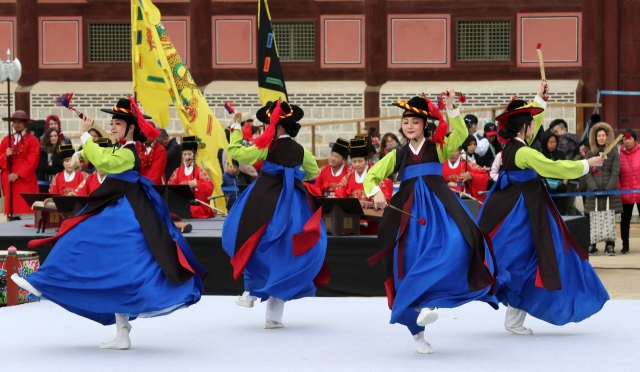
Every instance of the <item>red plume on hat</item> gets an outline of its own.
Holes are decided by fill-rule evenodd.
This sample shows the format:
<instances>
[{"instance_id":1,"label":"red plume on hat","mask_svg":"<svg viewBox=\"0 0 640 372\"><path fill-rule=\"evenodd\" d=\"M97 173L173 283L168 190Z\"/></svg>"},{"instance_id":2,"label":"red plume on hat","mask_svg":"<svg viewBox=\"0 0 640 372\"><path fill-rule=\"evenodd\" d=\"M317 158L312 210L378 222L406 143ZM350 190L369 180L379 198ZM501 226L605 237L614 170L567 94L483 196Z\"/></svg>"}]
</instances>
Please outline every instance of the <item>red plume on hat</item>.
<instances>
[{"instance_id":1,"label":"red plume on hat","mask_svg":"<svg viewBox=\"0 0 640 372\"><path fill-rule=\"evenodd\" d=\"M255 139L254 144L258 149L262 149L266 148L270 145L274 138L276 134L276 129L279 119L283 112L281 106L282 101L278 100L275 108L270 114L268 127L261 136Z\"/></svg>"},{"instance_id":2,"label":"red plume on hat","mask_svg":"<svg viewBox=\"0 0 640 372\"><path fill-rule=\"evenodd\" d=\"M160 131L147 121L144 117L138 106L134 97L133 96L129 96L131 111L132 115L136 118L138 125L142 133L149 139L154 140L160 135Z\"/></svg>"},{"instance_id":3,"label":"red plume on hat","mask_svg":"<svg viewBox=\"0 0 640 372\"><path fill-rule=\"evenodd\" d=\"M445 142L444 141L446 134L448 130L448 124L442 115L441 111L430 101L428 97L424 96L424 98L427 103L429 110L429 114L435 118L439 121L439 123L432 137L432 141L437 144L442 148Z\"/></svg>"}]
</instances>

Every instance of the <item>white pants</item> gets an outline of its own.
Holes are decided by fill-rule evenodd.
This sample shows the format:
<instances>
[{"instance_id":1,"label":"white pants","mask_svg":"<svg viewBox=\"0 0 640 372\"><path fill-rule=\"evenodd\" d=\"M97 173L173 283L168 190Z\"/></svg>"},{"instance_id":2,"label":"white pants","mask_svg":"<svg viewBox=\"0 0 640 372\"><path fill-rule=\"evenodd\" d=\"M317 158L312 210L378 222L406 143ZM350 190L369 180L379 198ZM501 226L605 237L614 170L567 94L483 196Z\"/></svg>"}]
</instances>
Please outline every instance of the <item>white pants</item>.
<instances>
[{"instance_id":1,"label":"white pants","mask_svg":"<svg viewBox=\"0 0 640 372\"><path fill-rule=\"evenodd\" d=\"M521 327L526 317L527 312L523 310L508 306L505 316L505 328L516 328Z\"/></svg>"},{"instance_id":2,"label":"white pants","mask_svg":"<svg viewBox=\"0 0 640 372\"><path fill-rule=\"evenodd\" d=\"M267 301L266 318L269 321L282 322L283 313L284 307L284 301L280 299L273 297L269 297Z\"/></svg>"}]
</instances>

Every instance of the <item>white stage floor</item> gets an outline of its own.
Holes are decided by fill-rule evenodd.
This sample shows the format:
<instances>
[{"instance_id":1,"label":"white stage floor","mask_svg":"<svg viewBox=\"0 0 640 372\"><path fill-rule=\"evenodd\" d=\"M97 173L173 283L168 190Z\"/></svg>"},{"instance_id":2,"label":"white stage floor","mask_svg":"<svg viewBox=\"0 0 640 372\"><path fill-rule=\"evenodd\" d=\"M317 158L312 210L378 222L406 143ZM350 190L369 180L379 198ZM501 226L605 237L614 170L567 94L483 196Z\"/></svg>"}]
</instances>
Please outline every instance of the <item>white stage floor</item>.
<instances>
[{"instance_id":1,"label":"white stage floor","mask_svg":"<svg viewBox=\"0 0 640 372\"><path fill-rule=\"evenodd\" d=\"M613 300L607 303L601 312L581 323L557 327L529 317L525 324L533 329L534 336L515 336L503 329L504 307L497 311L482 303L472 303L456 309L440 309L440 320L427 327L426 337L435 349L435 354L423 355L416 353L410 333L402 325L388 325L389 313L385 298L310 298L286 303L284 317L285 329L263 330L265 304L258 304L252 309L238 307L231 297L205 296L199 304L165 317L134 320L131 336L132 348L127 351L99 350L100 341L110 341L115 335L115 326L105 327L74 315L47 301L0 309L0 334L2 341L0 371L36 370L50 372L66 371L116 372L139 371L255 371L259 372L310 371L334 372L347 371L640 371L640 321L640 301Z\"/></svg>"}]
</instances>

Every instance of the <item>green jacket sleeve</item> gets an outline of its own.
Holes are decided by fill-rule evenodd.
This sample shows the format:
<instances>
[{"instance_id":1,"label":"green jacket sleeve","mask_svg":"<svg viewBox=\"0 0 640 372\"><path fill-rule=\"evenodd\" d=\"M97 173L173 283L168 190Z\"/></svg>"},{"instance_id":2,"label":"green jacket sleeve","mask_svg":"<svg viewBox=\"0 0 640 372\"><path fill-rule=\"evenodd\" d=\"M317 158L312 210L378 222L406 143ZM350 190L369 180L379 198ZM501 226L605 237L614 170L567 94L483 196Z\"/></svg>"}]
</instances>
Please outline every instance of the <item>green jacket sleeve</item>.
<instances>
[{"instance_id":1,"label":"green jacket sleeve","mask_svg":"<svg viewBox=\"0 0 640 372\"><path fill-rule=\"evenodd\" d=\"M467 128L457 107L454 111L447 111L453 131L445 140L445 145L441 148L437 146L438 157L440 162L442 163L452 155L464 142L467 138L469 133ZM452 114L457 114L455 117L451 118Z\"/></svg>"},{"instance_id":2,"label":"green jacket sleeve","mask_svg":"<svg viewBox=\"0 0 640 372\"><path fill-rule=\"evenodd\" d=\"M115 151L111 148L103 148L89 140L84 143L80 156L86 161L90 161L100 172L108 174L117 174L134 168L135 162L135 155L128 149L122 148Z\"/></svg>"},{"instance_id":3,"label":"green jacket sleeve","mask_svg":"<svg viewBox=\"0 0 640 372\"><path fill-rule=\"evenodd\" d=\"M397 153L395 149L386 155L371 168L368 171L363 182L364 191L367 196L371 197L372 191L386 178L392 173L396 165L396 157Z\"/></svg>"},{"instance_id":4,"label":"green jacket sleeve","mask_svg":"<svg viewBox=\"0 0 640 372\"><path fill-rule=\"evenodd\" d=\"M529 147L522 147L517 151L515 159L516 166L523 169L534 169L540 176L549 178L564 179L572 179L581 177L585 172L585 166L583 161L577 160L579 161L563 160L553 161L547 158L541 153Z\"/></svg>"},{"instance_id":5,"label":"green jacket sleeve","mask_svg":"<svg viewBox=\"0 0 640 372\"><path fill-rule=\"evenodd\" d=\"M311 152L304 148L304 156L303 161L302 168L306 173L304 180L309 180L316 176L318 172L318 168L315 156Z\"/></svg>"},{"instance_id":6,"label":"green jacket sleeve","mask_svg":"<svg viewBox=\"0 0 640 372\"><path fill-rule=\"evenodd\" d=\"M533 106L536 107L545 109L542 113L534 116L534 132L532 138L527 140L528 145L531 145L536 136L538 132L541 128L544 121L545 113L547 104L542 98L536 96L534 99Z\"/></svg>"},{"instance_id":7,"label":"green jacket sleeve","mask_svg":"<svg viewBox=\"0 0 640 372\"><path fill-rule=\"evenodd\" d=\"M245 164L253 164L266 158L269 149L267 148L261 150L254 146L244 147L241 143L243 138L242 134L242 130L236 129L230 133L230 142L227 149L229 156L233 159Z\"/></svg>"}]
</instances>

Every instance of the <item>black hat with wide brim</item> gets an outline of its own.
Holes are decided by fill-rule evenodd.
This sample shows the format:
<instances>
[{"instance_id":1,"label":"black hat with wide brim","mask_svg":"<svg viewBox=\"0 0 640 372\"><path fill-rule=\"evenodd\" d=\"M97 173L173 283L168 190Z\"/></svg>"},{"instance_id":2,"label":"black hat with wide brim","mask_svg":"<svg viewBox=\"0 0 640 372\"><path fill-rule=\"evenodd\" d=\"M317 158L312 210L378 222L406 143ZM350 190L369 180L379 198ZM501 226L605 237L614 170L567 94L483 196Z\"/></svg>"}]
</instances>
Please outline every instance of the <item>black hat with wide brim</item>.
<instances>
[{"instance_id":1,"label":"black hat with wide brim","mask_svg":"<svg viewBox=\"0 0 640 372\"><path fill-rule=\"evenodd\" d=\"M292 125L298 123L304 116L304 111L298 106L294 105L290 105L289 103L282 101L281 104L282 115L280 117L278 124L285 126ZM276 107L278 101L270 101L263 107L259 109L256 113L256 119L265 124L270 124L271 114Z\"/></svg>"},{"instance_id":2,"label":"black hat with wide brim","mask_svg":"<svg viewBox=\"0 0 640 372\"><path fill-rule=\"evenodd\" d=\"M420 117L426 120L426 118L431 118L435 120L439 120L438 118L431 114L428 103L424 97L416 96L408 100L399 100L391 104L405 110L405 114L403 114L403 117Z\"/></svg>"},{"instance_id":3,"label":"black hat with wide brim","mask_svg":"<svg viewBox=\"0 0 640 372\"><path fill-rule=\"evenodd\" d=\"M535 107L532 103L528 103L523 100L512 100L508 105L506 109L502 114L498 115L495 119L498 124L498 131L502 130L508 121L509 117L516 115L525 114L530 114L532 117L541 113L545 110L539 107Z\"/></svg>"},{"instance_id":4,"label":"black hat with wide brim","mask_svg":"<svg viewBox=\"0 0 640 372\"><path fill-rule=\"evenodd\" d=\"M109 109L101 109L102 112L108 113L117 116L121 117L124 119L136 119L132 113L130 100L126 98L122 98L118 100L117 105ZM151 117L143 114L144 119L151 119Z\"/></svg>"}]
</instances>

